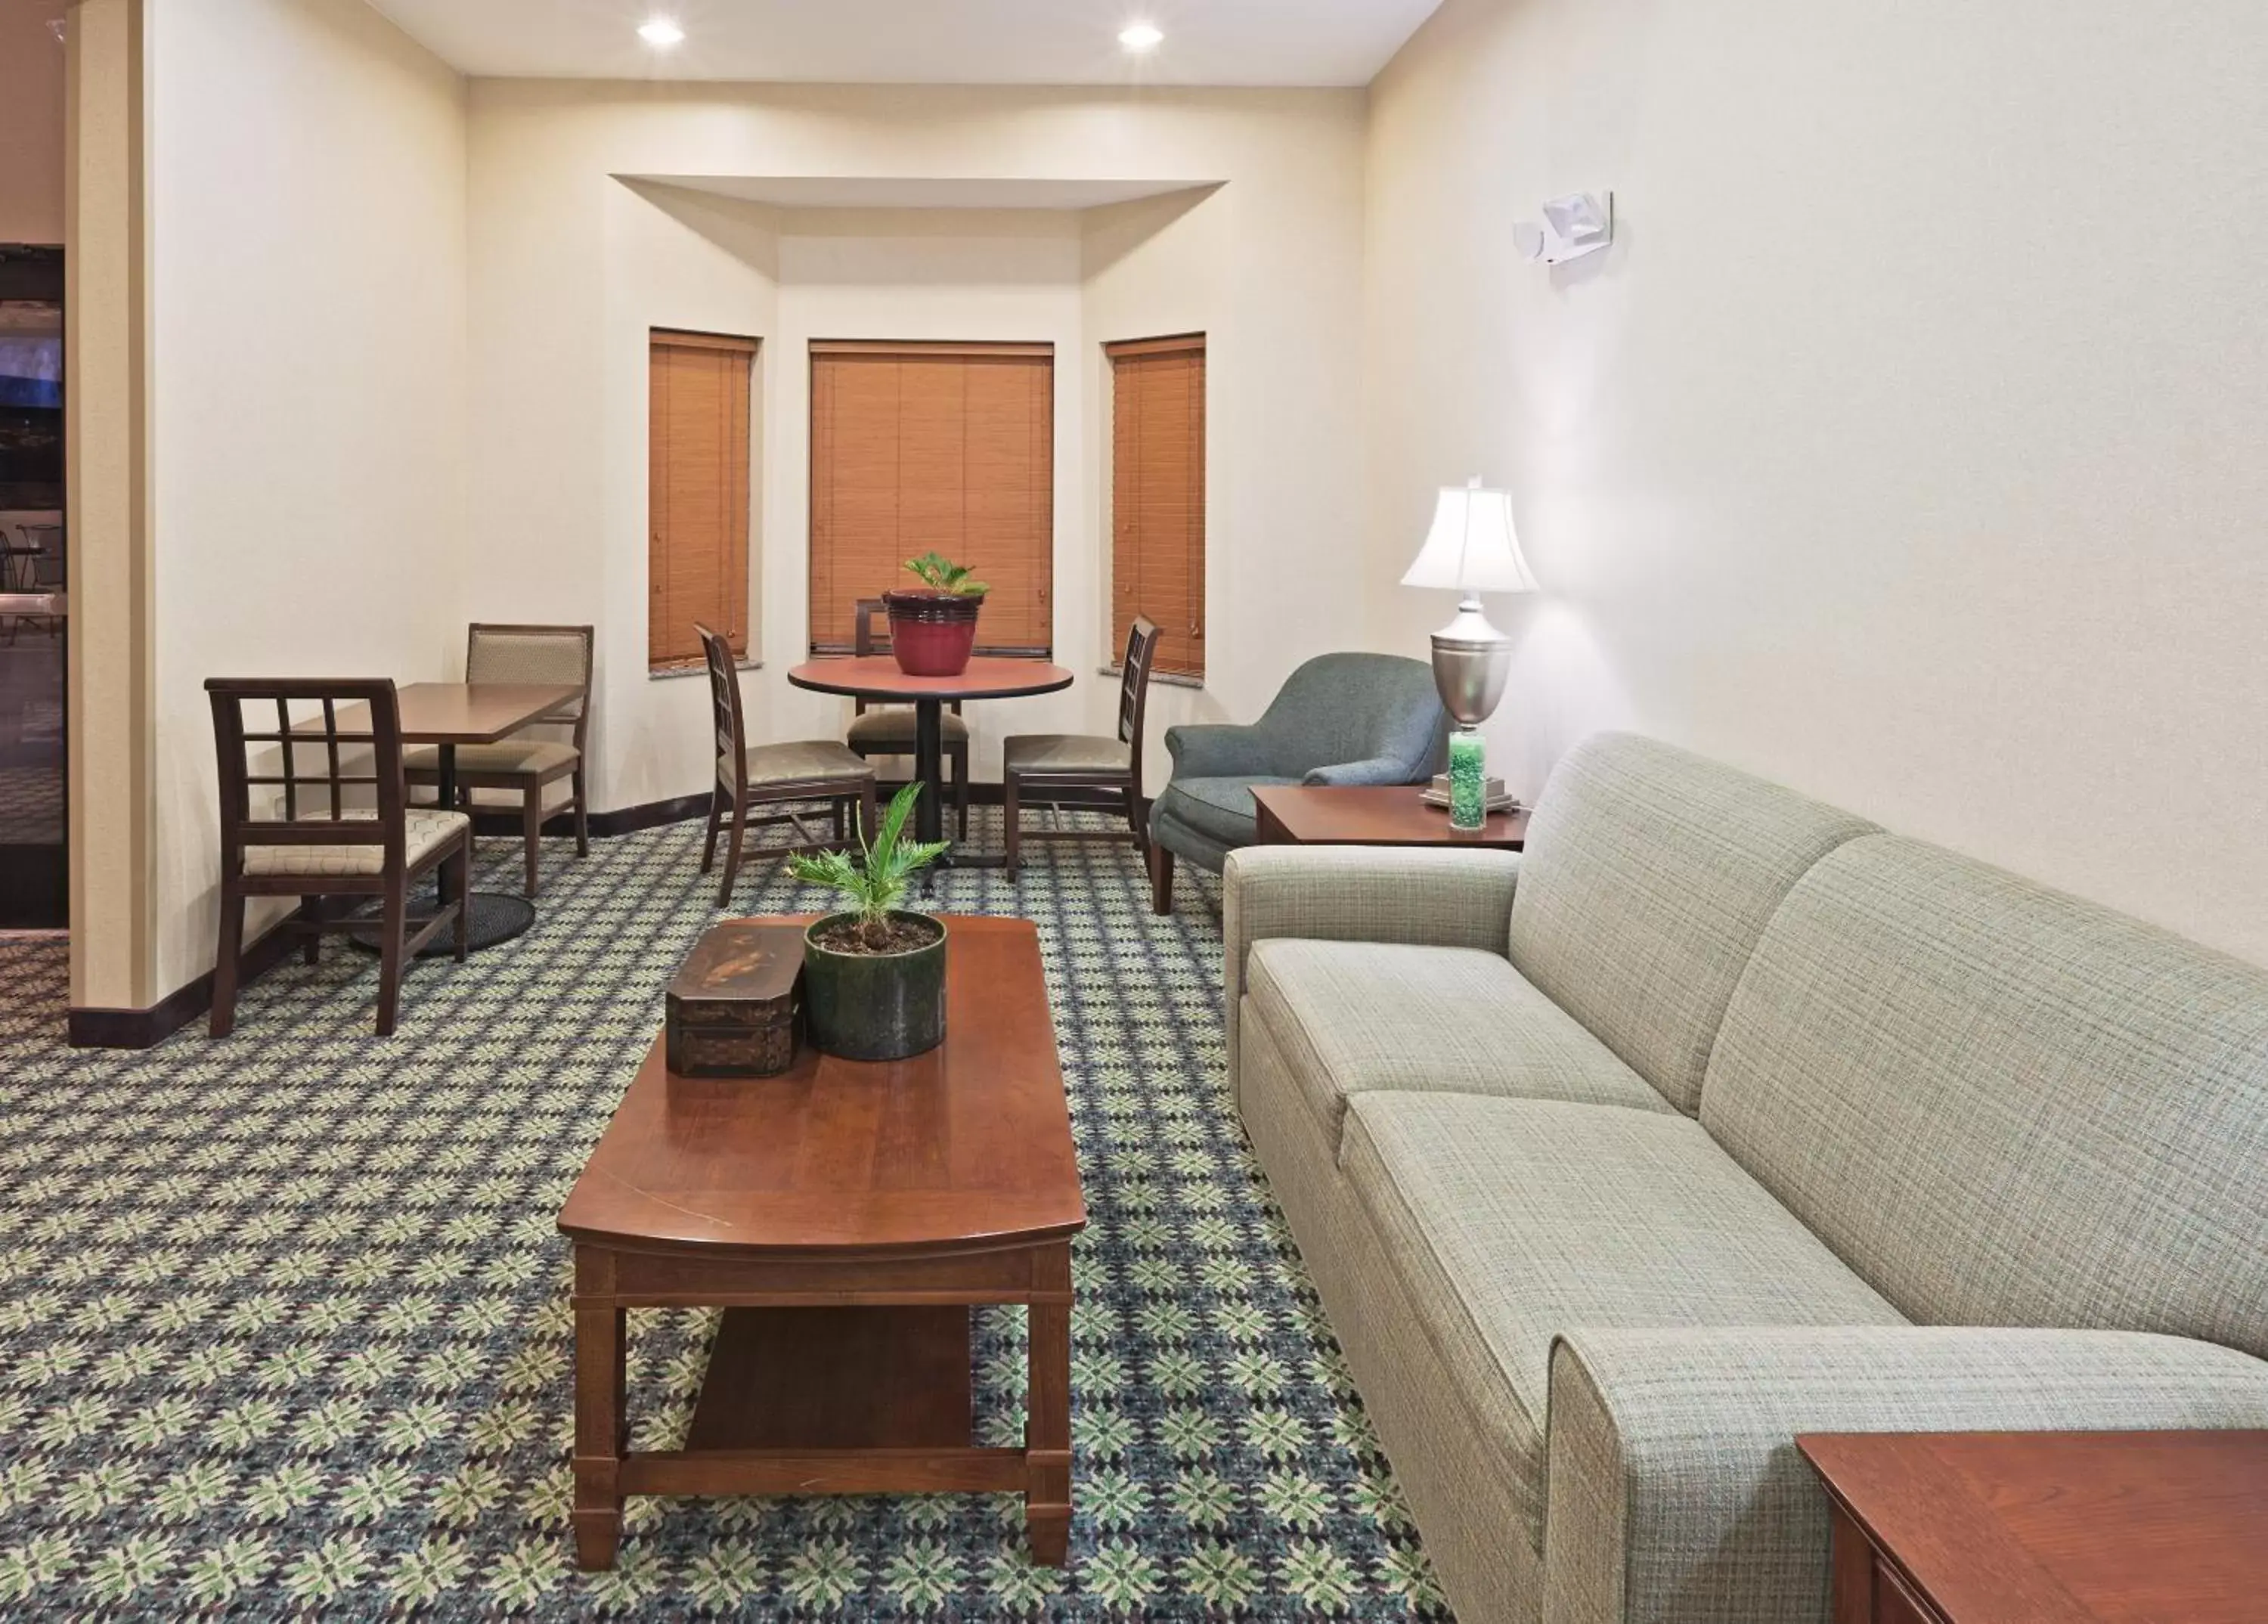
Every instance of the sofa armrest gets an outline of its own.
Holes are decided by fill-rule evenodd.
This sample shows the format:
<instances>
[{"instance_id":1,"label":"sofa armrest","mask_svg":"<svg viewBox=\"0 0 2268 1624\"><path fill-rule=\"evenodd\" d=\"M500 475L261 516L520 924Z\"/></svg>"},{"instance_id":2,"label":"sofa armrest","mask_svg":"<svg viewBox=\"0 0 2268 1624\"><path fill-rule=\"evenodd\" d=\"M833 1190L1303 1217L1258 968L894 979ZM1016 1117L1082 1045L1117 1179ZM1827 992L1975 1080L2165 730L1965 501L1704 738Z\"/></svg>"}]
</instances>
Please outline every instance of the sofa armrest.
<instances>
[{"instance_id":1,"label":"sofa armrest","mask_svg":"<svg viewBox=\"0 0 2268 1624\"><path fill-rule=\"evenodd\" d=\"M1234 1080L1239 1008L1246 981L1246 958L1253 943L1276 936L1478 948L1504 956L1508 950L1509 922L1520 860L1516 853L1489 850L1271 845L1241 848L1229 853L1224 872L1223 958L1228 1065Z\"/></svg>"},{"instance_id":2,"label":"sofa armrest","mask_svg":"<svg viewBox=\"0 0 2268 1624\"><path fill-rule=\"evenodd\" d=\"M1410 764L1398 758L1382 757L1318 767L1306 772L1303 783L1313 786L1399 786L1410 782Z\"/></svg>"},{"instance_id":3,"label":"sofa armrest","mask_svg":"<svg viewBox=\"0 0 2268 1624\"><path fill-rule=\"evenodd\" d=\"M1270 773L1277 752L1273 736L1257 725L1229 724L1179 724L1166 729L1165 743L1174 761L1174 776L1197 778L1227 777Z\"/></svg>"},{"instance_id":4,"label":"sofa armrest","mask_svg":"<svg viewBox=\"0 0 2268 1624\"><path fill-rule=\"evenodd\" d=\"M2268 1427L2268 1363L2210 1343L2138 1332L1897 1326L1847 1328L1586 1331L1566 1334L1553 1347L1547 1423L1546 1624L1624 1624L1674 1619L1680 1624L1816 1624L1826 1617L1830 1529L1826 1497L1793 1443L1800 1432L2119 1430Z\"/></svg>"}]
</instances>

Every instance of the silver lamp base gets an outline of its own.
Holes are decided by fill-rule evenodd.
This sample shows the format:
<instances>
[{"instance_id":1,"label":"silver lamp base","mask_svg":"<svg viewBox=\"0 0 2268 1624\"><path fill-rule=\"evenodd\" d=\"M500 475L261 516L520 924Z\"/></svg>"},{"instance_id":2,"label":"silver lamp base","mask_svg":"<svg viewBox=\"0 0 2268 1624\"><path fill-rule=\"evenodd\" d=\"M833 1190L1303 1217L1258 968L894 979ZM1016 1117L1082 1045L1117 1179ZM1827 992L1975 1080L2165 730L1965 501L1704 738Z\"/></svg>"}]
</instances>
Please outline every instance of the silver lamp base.
<instances>
[{"instance_id":1,"label":"silver lamp base","mask_svg":"<svg viewBox=\"0 0 2268 1624\"><path fill-rule=\"evenodd\" d=\"M1510 640L1487 621L1478 597L1467 596L1454 620L1432 636L1432 664L1440 697L1453 719L1463 726L1477 726L1494 712L1508 680Z\"/></svg>"}]
</instances>

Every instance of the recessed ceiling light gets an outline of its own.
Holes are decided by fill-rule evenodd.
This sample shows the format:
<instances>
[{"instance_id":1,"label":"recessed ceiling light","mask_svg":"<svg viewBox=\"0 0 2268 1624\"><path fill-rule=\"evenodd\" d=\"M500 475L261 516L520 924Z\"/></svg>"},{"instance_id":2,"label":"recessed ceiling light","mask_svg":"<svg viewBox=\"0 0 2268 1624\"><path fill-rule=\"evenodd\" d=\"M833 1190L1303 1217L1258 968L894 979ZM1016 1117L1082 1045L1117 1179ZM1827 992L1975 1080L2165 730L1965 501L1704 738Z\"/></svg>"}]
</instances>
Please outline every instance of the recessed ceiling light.
<instances>
[{"instance_id":1,"label":"recessed ceiling light","mask_svg":"<svg viewBox=\"0 0 2268 1624\"><path fill-rule=\"evenodd\" d=\"M639 35L648 45L658 48L667 48L681 42L685 37L684 31L676 22L667 18L658 17L643 23L637 30Z\"/></svg>"},{"instance_id":2,"label":"recessed ceiling light","mask_svg":"<svg viewBox=\"0 0 2268 1624\"><path fill-rule=\"evenodd\" d=\"M1150 23L1136 23L1124 29L1118 36L1119 42L1130 52L1145 53L1154 49L1162 42L1164 36L1161 30Z\"/></svg>"}]
</instances>

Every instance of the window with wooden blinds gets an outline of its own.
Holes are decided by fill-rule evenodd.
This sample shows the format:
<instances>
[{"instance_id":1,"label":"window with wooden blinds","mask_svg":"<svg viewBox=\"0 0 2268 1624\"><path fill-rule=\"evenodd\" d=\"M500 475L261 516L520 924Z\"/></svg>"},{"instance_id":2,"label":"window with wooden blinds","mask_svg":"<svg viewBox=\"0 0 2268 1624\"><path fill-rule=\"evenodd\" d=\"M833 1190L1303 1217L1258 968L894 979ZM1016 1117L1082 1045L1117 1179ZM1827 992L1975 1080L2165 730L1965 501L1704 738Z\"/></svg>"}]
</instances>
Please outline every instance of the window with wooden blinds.
<instances>
[{"instance_id":1,"label":"window with wooden blinds","mask_svg":"<svg viewBox=\"0 0 2268 1624\"><path fill-rule=\"evenodd\" d=\"M749 653L750 416L755 340L656 329L650 336L649 662L655 670L701 665L704 655L695 626L703 623L724 636L738 658Z\"/></svg>"},{"instance_id":2,"label":"window with wooden blinds","mask_svg":"<svg viewBox=\"0 0 2268 1624\"><path fill-rule=\"evenodd\" d=\"M933 550L971 569L990 588L977 624L980 653L1046 657L1052 651L1053 443L1053 346L814 342L811 348L812 399L809 641L814 653L848 652L853 645L855 603L888 589L917 586L903 562Z\"/></svg>"},{"instance_id":3,"label":"window with wooden blinds","mask_svg":"<svg viewBox=\"0 0 2268 1624\"><path fill-rule=\"evenodd\" d=\"M1198 335L1108 344L1113 379L1112 461L1112 651L1123 650L1133 619L1144 616L1161 629L1154 670L1202 678L1204 673L1206 482L1205 469L1205 339Z\"/></svg>"}]
</instances>

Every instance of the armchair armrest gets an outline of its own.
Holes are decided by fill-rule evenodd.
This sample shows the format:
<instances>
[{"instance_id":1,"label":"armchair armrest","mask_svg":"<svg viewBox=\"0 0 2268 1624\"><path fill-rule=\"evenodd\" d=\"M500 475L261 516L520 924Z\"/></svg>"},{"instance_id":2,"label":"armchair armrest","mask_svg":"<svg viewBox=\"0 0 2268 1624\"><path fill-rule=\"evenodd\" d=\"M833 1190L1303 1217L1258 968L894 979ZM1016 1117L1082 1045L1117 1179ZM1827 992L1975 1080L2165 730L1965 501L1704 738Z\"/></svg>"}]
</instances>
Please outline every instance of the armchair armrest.
<instances>
[{"instance_id":1,"label":"armchair armrest","mask_svg":"<svg viewBox=\"0 0 2268 1624\"><path fill-rule=\"evenodd\" d=\"M1276 753L1272 736L1259 725L1226 724L1181 724L1167 728L1164 741L1174 761L1174 776L1204 778L1268 773Z\"/></svg>"},{"instance_id":2,"label":"armchair armrest","mask_svg":"<svg viewBox=\"0 0 2268 1624\"><path fill-rule=\"evenodd\" d=\"M1275 845L1244 847L1230 853L1224 871L1224 970L1227 1057L1232 1080L1235 1074L1239 1007L1245 987L1246 958L1253 943L1273 936L1477 948L1501 955L1507 953L1510 918L1520 860L1517 853L1500 851Z\"/></svg>"},{"instance_id":3,"label":"armchair armrest","mask_svg":"<svg viewBox=\"0 0 2268 1624\"><path fill-rule=\"evenodd\" d=\"M1380 757L1352 762L1318 767L1306 772L1303 782L1312 786L1381 786L1401 785L1410 781L1410 766L1406 761L1395 757Z\"/></svg>"},{"instance_id":4,"label":"armchair armrest","mask_svg":"<svg viewBox=\"0 0 2268 1624\"><path fill-rule=\"evenodd\" d=\"M1548 1418L1544 1617L1554 1624L1622 1624L1675 1619L1680 1624L1815 1624L1826 1616L1830 1524L1825 1496L1793 1444L1797 1433L1829 1431L2114 1430L2268 1427L2268 1363L2211 1343L2139 1332L1895 1326L1888 1327L1583 1331L1565 1335L1553 1347Z\"/></svg>"}]
</instances>

